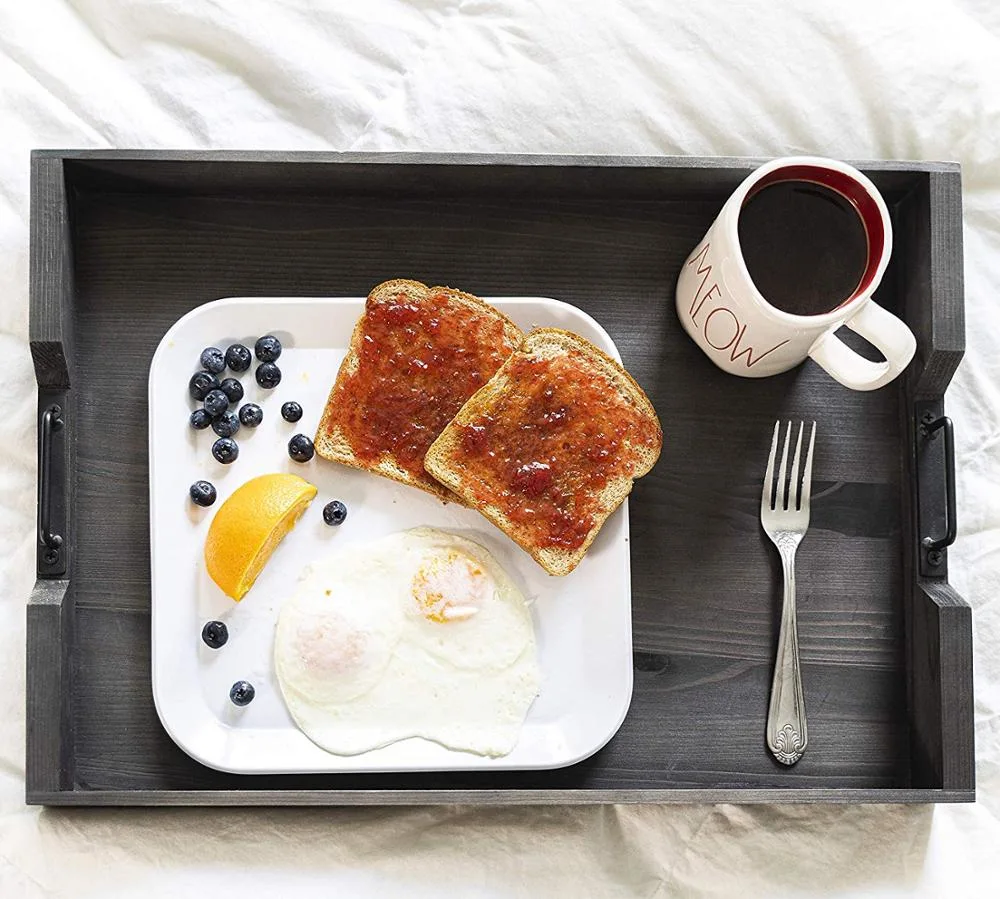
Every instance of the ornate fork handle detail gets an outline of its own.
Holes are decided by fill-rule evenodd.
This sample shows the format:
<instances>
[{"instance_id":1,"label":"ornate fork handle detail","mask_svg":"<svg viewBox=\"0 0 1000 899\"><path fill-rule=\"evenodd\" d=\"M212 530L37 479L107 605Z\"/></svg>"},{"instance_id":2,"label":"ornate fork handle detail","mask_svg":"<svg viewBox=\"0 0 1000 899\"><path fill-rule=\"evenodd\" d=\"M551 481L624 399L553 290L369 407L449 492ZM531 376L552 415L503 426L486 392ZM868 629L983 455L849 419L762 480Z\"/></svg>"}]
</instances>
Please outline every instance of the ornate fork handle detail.
<instances>
[{"instance_id":1,"label":"ornate fork handle detail","mask_svg":"<svg viewBox=\"0 0 1000 899\"><path fill-rule=\"evenodd\" d=\"M804 745L799 734L793 728L789 723L780 729L776 735L774 744L771 748L776 758L781 762L787 765L793 764L800 759L803 753Z\"/></svg>"}]
</instances>

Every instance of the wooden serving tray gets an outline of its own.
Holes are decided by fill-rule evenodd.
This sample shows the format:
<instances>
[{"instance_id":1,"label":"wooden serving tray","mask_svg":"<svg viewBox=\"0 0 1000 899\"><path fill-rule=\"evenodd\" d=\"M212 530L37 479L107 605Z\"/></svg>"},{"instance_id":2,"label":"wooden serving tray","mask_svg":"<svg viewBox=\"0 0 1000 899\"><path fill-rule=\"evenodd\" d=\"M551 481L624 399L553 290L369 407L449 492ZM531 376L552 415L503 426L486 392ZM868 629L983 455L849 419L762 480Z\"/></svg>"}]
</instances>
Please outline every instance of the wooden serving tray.
<instances>
[{"instance_id":1,"label":"wooden serving tray","mask_svg":"<svg viewBox=\"0 0 1000 899\"><path fill-rule=\"evenodd\" d=\"M32 156L31 343L39 389L39 579L28 604L27 802L90 805L875 801L972 801L974 795L971 611L947 583L947 550L924 545L950 531L948 429L926 430L943 415L943 396L964 348L960 169L939 163L859 163L885 196L893 215L896 250L877 299L908 322L918 339L917 355L903 379L873 394L846 391L812 364L763 381L736 379L714 368L675 320L673 290L679 268L732 190L760 160L590 157L120 151L42 151ZM227 295L353 296L394 275L453 285L484 295L547 295L578 305L606 327L658 410L667 439L661 461L631 494L631 531L635 683L632 707L619 734L595 756L569 768L537 772L239 776L203 768L175 746L158 721L151 694L146 384L151 354L169 325L196 305ZM812 527L799 552L799 631L810 741L804 760L788 770L765 749L764 730L781 599L779 563L758 524L759 490L773 423L778 416L818 420Z\"/></svg>"}]
</instances>

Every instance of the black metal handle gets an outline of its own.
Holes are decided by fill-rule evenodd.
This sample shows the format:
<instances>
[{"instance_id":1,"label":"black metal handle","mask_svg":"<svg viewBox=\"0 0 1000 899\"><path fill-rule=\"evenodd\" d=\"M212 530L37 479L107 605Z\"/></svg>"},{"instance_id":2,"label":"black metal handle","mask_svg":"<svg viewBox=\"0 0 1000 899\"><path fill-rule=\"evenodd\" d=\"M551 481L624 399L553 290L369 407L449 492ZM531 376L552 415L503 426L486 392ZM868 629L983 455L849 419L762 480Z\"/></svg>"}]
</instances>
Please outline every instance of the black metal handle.
<instances>
[{"instance_id":1,"label":"black metal handle","mask_svg":"<svg viewBox=\"0 0 1000 899\"><path fill-rule=\"evenodd\" d=\"M63 536L52 532L51 524L52 512L52 474L51 469L52 447L52 434L63 427L62 412L60 405L51 405L43 414L41 421L41 432L39 446L38 482L39 486L38 509L38 540L40 545L54 551L58 550L63 544Z\"/></svg>"},{"instance_id":2,"label":"black metal handle","mask_svg":"<svg viewBox=\"0 0 1000 899\"><path fill-rule=\"evenodd\" d=\"M933 439L939 430L943 431L944 439L945 467L946 531L943 537L935 539L930 536L923 537L921 543L929 551L939 551L953 544L957 535L954 437L952 420L946 416L941 416L936 419L925 423L922 429L922 433L925 439Z\"/></svg>"}]
</instances>

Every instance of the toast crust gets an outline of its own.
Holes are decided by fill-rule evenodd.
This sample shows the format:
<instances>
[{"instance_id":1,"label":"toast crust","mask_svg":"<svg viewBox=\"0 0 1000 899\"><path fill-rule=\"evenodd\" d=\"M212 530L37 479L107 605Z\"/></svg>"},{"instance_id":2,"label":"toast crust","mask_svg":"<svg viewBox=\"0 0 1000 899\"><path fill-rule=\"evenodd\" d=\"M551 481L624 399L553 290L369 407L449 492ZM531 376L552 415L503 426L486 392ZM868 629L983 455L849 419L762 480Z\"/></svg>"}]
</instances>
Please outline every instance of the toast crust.
<instances>
[{"instance_id":1,"label":"toast crust","mask_svg":"<svg viewBox=\"0 0 1000 899\"><path fill-rule=\"evenodd\" d=\"M503 531L529 554L550 574L561 576L570 573L581 561L606 520L628 496L636 479L648 473L658 459L662 446L662 431L653 406L637 382L613 359L584 338L562 329L543 328L531 331L517 350L484 387L471 397L428 450L424 464L429 473ZM515 522L500 505L483 501L470 472L463 466L460 442L466 426L495 410L500 399L516 388L510 372L518 359L546 359L561 355L571 355L574 365L612 385L621 402L628 405L652 435L648 442L636 443L625 438L628 451L634 456L626 472L608 481L595 499L597 511L581 545L572 549L538 544L530 527Z\"/></svg>"},{"instance_id":2,"label":"toast crust","mask_svg":"<svg viewBox=\"0 0 1000 899\"><path fill-rule=\"evenodd\" d=\"M365 312L359 319L353 330L348 350L328 397L314 440L315 449L322 458L379 475L428 492L442 500L462 502L460 498L423 471L416 473L406 468L392 452L390 447L376 458L361 458L352 443L340 396L349 380L357 373L362 361L361 349L370 310L378 304L397 302L401 295L410 303L422 307L433 302L439 309L443 303L470 310L501 326L503 344L511 351L522 341L523 333L507 316L476 296L446 287L429 287L420 282L407 279L392 279L375 286L367 298Z\"/></svg>"}]
</instances>

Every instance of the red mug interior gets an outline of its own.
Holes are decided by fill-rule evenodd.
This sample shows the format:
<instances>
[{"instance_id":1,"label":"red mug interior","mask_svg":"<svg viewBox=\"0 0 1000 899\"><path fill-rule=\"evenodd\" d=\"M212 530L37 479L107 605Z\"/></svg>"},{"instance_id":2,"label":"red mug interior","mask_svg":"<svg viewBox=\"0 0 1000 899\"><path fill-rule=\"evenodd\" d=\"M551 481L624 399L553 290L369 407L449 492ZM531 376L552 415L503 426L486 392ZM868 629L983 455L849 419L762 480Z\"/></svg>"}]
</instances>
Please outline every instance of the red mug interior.
<instances>
[{"instance_id":1,"label":"red mug interior","mask_svg":"<svg viewBox=\"0 0 1000 899\"><path fill-rule=\"evenodd\" d=\"M873 283L885 250L885 233L880 209L870 191L851 176L840 171L812 165L789 165L770 172L753 185L743 202L743 207L758 192L769 185L791 181L811 182L835 191L848 201L858 214L864 228L867 242L866 264L860 279L854 291L834 308L839 309L865 293Z\"/></svg>"}]
</instances>

